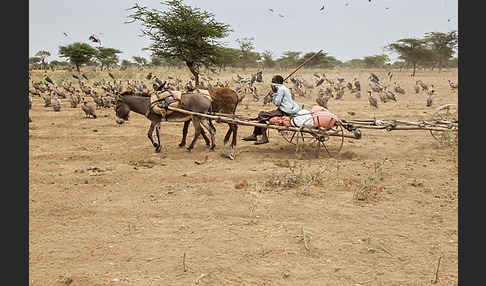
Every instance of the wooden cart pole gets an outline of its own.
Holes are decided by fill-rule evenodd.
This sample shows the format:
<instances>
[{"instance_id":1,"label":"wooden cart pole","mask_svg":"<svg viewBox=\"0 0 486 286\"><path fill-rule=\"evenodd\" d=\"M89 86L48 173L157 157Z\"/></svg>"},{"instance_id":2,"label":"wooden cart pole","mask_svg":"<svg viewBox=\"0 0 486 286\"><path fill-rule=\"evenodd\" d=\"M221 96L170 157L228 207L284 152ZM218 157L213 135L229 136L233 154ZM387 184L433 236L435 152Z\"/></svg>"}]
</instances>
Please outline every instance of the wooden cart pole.
<instances>
[{"instance_id":1,"label":"wooden cart pole","mask_svg":"<svg viewBox=\"0 0 486 286\"><path fill-rule=\"evenodd\" d=\"M296 72L315 57L324 51L321 49L301 64L292 72L284 79L284 82L288 79ZM270 95L272 92L272 90L270 90L268 94L264 97L270 96Z\"/></svg>"},{"instance_id":2,"label":"wooden cart pole","mask_svg":"<svg viewBox=\"0 0 486 286\"><path fill-rule=\"evenodd\" d=\"M317 52L308 59L305 61L300 65L291 73L284 79L284 82L288 79L296 72L311 60L322 52L323 52L323 49L321 49L321 50Z\"/></svg>"}]
</instances>

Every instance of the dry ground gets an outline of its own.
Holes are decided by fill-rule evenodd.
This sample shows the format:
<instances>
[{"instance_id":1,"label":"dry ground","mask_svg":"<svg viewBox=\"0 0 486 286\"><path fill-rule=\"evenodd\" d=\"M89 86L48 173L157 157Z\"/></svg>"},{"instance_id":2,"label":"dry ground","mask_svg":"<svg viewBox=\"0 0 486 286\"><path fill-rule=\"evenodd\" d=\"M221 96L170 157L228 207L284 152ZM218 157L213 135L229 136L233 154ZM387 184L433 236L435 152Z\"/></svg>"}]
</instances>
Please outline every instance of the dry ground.
<instances>
[{"instance_id":1,"label":"dry ground","mask_svg":"<svg viewBox=\"0 0 486 286\"><path fill-rule=\"evenodd\" d=\"M35 97L30 115L33 121L29 127L29 285L431 285L441 256L437 285L457 285L458 273L457 145L441 145L426 131L387 131L362 129L362 140L346 139L339 157L331 159L323 152L318 159L308 150L295 154L295 147L286 143L275 130L270 131L270 144L259 146L239 140L237 160L223 159L223 138L228 125L217 124L216 152L209 152L201 139L191 154L176 146L181 138L182 123L162 123L163 150L156 154L145 134L150 122L138 114L131 114L128 123L116 125L113 109L98 111L99 119L85 119L80 107L71 109L68 99L63 100L60 113L44 107L40 99ZM410 70L394 74L408 94L398 97L398 103L381 104L375 115L379 119L393 118L415 121L427 118L434 107L447 103L457 103L457 93L449 89L447 79L457 82L457 70L441 71L418 71L415 80L409 77ZM341 101L330 101L328 109L345 119L371 119L366 93L368 71L325 71L330 79L339 74L349 80L358 76L363 87L362 98L358 100L347 92ZM413 88L416 78L436 85L437 96L431 109L426 107L425 93L415 94ZM247 97L236 113L253 115L269 108ZM298 103L312 106L317 90L308 98L296 98ZM310 81L313 71L300 71L297 75ZM250 127L239 127L239 138L251 133ZM275 71L264 71L265 88ZM146 74L131 72L134 77L142 78ZM251 71L237 71L242 75L249 75ZM375 71L384 79L385 71Z\"/></svg>"}]
</instances>

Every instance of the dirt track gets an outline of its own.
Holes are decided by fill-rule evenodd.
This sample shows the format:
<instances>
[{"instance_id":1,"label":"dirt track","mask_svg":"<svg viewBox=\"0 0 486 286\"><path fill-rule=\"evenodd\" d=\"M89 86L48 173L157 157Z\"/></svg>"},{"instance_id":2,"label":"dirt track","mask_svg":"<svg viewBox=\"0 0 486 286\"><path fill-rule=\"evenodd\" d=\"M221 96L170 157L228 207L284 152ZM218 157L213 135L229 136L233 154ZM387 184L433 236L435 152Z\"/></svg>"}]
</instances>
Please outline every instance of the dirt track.
<instances>
[{"instance_id":1,"label":"dirt track","mask_svg":"<svg viewBox=\"0 0 486 286\"><path fill-rule=\"evenodd\" d=\"M427 131L406 131L362 130L362 140L346 139L339 157L331 159L323 152L318 159L309 149L296 155L295 147L286 143L274 130L270 131L270 144L259 146L238 139L238 153L235 161L223 158L223 138L228 125L217 124L216 152L209 152L202 139L190 154L177 146L181 138L182 123L163 123L161 129L163 145L161 153L155 153L146 135L150 121L132 112L128 123L116 125L113 109L98 111L99 119L85 119L81 108L70 108L68 99L63 99L60 113L44 107L41 99L35 97L30 115L33 121L29 126L29 285L358 285L430 285L441 256L438 285L457 285L458 271L457 146L440 145ZM457 70L441 72L420 71L412 81L407 72L395 74L408 94L399 96L397 103L380 104L375 118L393 118L414 121L428 118L433 108L446 103L457 103L457 92L449 90L447 79L457 82ZM361 99L356 99L347 91L342 101L329 101L329 110L344 119L372 119L366 95L368 73L362 72L358 75L363 88ZM413 88L416 79L435 84L437 95L431 108L425 107L425 93L415 94ZM247 97L236 113L252 115L270 108ZM370 191L368 200L356 200L356 192L367 186ZM314 105L315 89L311 97L296 99L299 104ZM249 135L252 128L240 126L238 138ZM339 73L347 79L357 76L357 71ZM310 79L313 72L303 72L303 78ZM329 78L335 78L336 72L325 72ZM272 74L263 72L267 84ZM188 140L192 138L193 130L191 125Z\"/></svg>"}]
</instances>

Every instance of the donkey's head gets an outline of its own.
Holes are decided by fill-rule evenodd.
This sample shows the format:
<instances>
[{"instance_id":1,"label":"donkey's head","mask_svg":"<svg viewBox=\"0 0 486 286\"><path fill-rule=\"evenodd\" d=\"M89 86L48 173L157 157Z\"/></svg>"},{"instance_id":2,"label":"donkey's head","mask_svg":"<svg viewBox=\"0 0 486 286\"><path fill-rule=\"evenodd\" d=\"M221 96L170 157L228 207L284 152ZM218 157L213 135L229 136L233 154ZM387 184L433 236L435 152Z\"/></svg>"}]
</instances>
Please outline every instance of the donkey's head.
<instances>
[{"instance_id":1,"label":"donkey's head","mask_svg":"<svg viewBox=\"0 0 486 286\"><path fill-rule=\"evenodd\" d=\"M115 105L116 123L121 124L128 120L128 116L130 111L130 107L128 105L124 100L123 96L117 95L115 98Z\"/></svg>"}]
</instances>

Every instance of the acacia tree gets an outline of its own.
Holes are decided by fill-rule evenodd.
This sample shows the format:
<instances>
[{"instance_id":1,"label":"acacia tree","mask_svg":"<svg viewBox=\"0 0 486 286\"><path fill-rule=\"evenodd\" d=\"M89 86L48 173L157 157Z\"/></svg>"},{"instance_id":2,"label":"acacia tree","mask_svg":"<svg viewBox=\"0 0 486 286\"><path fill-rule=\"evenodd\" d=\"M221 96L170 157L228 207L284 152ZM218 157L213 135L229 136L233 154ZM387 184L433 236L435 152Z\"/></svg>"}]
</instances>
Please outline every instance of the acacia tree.
<instances>
[{"instance_id":1,"label":"acacia tree","mask_svg":"<svg viewBox=\"0 0 486 286\"><path fill-rule=\"evenodd\" d=\"M301 52L287 51L285 52L284 52L282 57L278 59L277 60L280 66L280 68L287 68L294 67L298 65L299 55L300 57Z\"/></svg>"},{"instance_id":2,"label":"acacia tree","mask_svg":"<svg viewBox=\"0 0 486 286\"><path fill-rule=\"evenodd\" d=\"M263 67L274 68L276 64L274 60L273 59L273 55L272 51L268 50L267 50L263 52L261 56L262 56L262 63Z\"/></svg>"},{"instance_id":3,"label":"acacia tree","mask_svg":"<svg viewBox=\"0 0 486 286\"><path fill-rule=\"evenodd\" d=\"M103 70L103 67L109 68L112 66L117 64L119 60L117 54L122 53L120 50L112 48L98 47L97 48L98 51L95 57L100 63L101 65L101 70Z\"/></svg>"},{"instance_id":4,"label":"acacia tree","mask_svg":"<svg viewBox=\"0 0 486 286\"><path fill-rule=\"evenodd\" d=\"M67 46L59 46L59 53L60 57L67 58L69 59L71 63L75 65L78 72L80 72L80 65L91 63L91 60L98 54L98 50L85 43L76 42Z\"/></svg>"},{"instance_id":5,"label":"acacia tree","mask_svg":"<svg viewBox=\"0 0 486 286\"><path fill-rule=\"evenodd\" d=\"M253 37L251 38L245 37L241 39L237 39L236 41L239 45L241 52L241 61L243 69L244 71L247 63L250 62L250 54L254 49L255 48L254 43L254 39Z\"/></svg>"},{"instance_id":6,"label":"acacia tree","mask_svg":"<svg viewBox=\"0 0 486 286\"><path fill-rule=\"evenodd\" d=\"M37 63L41 62L41 58L39 57L29 57L29 64L39 64Z\"/></svg>"},{"instance_id":7,"label":"acacia tree","mask_svg":"<svg viewBox=\"0 0 486 286\"><path fill-rule=\"evenodd\" d=\"M399 54L399 59L403 59L407 63L412 65L413 69L412 76L415 76L415 72L417 64L418 63L423 60L431 54L427 50L425 43L425 40L409 38L404 39L399 39L396 43L392 43L384 48Z\"/></svg>"},{"instance_id":8,"label":"acacia tree","mask_svg":"<svg viewBox=\"0 0 486 286\"><path fill-rule=\"evenodd\" d=\"M205 67L210 69L217 66L218 62L218 48L223 45L217 41L227 36L230 31L229 25L222 23L216 21L212 13L188 6L177 0L171 0L160 2L169 8L165 11L160 11L156 9L152 9L136 4L127 10L134 12L129 17L128 23L139 21L143 27L141 31L144 36L148 36L152 41L152 44L146 49L151 51L154 55L167 59L171 58L180 60L184 62L194 76L196 85L199 85L199 72L201 67Z\"/></svg>"},{"instance_id":9,"label":"acacia tree","mask_svg":"<svg viewBox=\"0 0 486 286\"><path fill-rule=\"evenodd\" d=\"M384 54L380 55L377 55L364 57L363 62L366 68L383 68L387 62L391 61L390 60L388 56Z\"/></svg>"},{"instance_id":10,"label":"acacia tree","mask_svg":"<svg viewBox=\"0 0 486 286\"><path fill-rule=\"evenodd\" d=\"M434 32L426 33L425 41L434 54L434 57L440 72L445 63L446 63L451 59L458 45L458 38L457 31L452 31L448 33Z\"/></svg>"},{"instance_id":11,"label":"acacia tree","mask_svg":"<svg viewBox=\"0 0 486 286\"><path fill-rule=\"evenodd\" d=\"M144 66L148 64L148 62L146 58L139 56L134 56L132 57L135 62L140 66Z\"/></svg>"},{"instance_id":12,"label":"acacia tree","mask_svg":"<svg viewBox=\"0 0 486 286\"><path fill-rule=\"evenodd\" d=\"M219 49L217 60L218 65L221 72L221 69L226 69L227 66L236 66L238 62L239 57L241 54L240 50L232 48L221 47L217 48Z\"/></svg>"}]
</instances>

